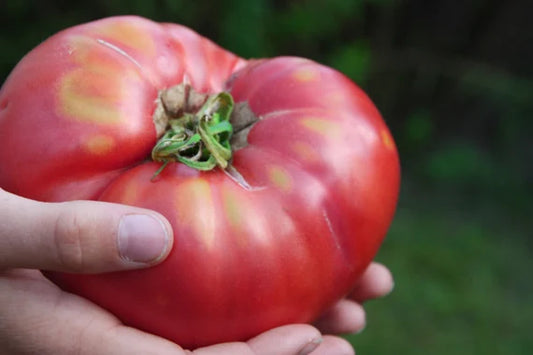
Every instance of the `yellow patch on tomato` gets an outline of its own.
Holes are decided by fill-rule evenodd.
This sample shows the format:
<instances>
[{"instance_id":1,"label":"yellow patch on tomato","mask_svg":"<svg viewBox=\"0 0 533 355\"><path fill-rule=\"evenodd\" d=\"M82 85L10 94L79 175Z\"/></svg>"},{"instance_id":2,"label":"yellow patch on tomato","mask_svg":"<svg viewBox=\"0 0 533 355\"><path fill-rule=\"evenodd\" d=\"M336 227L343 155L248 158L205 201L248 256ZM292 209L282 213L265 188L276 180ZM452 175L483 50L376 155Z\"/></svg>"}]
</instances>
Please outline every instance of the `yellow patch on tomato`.
<instances>
[{"instance_id":1,"label":"yellow patch on tomato","mask_svg":"<svg viewBox=\"0 0 533 355\"><path fill-rule=\"evenodd\" d=\"M303 126L307 129L319 134L327 138L332 139L339 139L342 135L342 128L338 123L334 121L321 118L309 117L311 118L304 118L300 121Z\"/></svg>"},{"instance_id":2,"label":"yellow patch on tomato","mask_svg":"<svg viewBox=\"0 0 533 355\"><path fill-rule=\"evenodd\" d=\"M132 179L131 181L130 181L126 184L122 184L122 189L120 198L120 202L127 205L136 205L138 202L141 189L138 185L139 184Z\"/></svg>"},{"instance_id":3,"label":"yellow patch on tomato","mask_svg":"<svg viewBox=\"0 0 533 355\"><path fill-rule=\"evenodd\" d=\"M268 170L268 176L271 183L279 189L284 192L288 192L292 190L293 184L293 180L291 176L286 170L280 166L272 165L267 168Z\"/></svg>"},{"instance_id":4,"label":"yellow patch on tomato","mask_svg":"<svg viewBox=\"0 0 533 355\"><path fill-rule=\"evenodd\" d=\"M118 123L121 119L120 112L114 103L120 97L121 89L119 85L112 80L88 73L84 70L80 69L76 69L64 75L61 80L58 92L58 110L66 117L77 121L89 123L112 124ZM111 93L111 96L106 94Z\"/></svg>"},{"instance_id":5,"label":"yellow patch on tomato","mask_svg":"<svg viewBox=\"0 0 533 355\"><path fill-rule=\"evenodd\" d=\"M313 146L308 143L300 141L296 141L291 144L292 150L296 153L297 157L303 161L309 163L316 162L321 159L319 159L319 154Z\"/></svg>"},{"instance_id":6,"label":"yellow patch on tomato","mask_svg":"<svg viewBox=\"0 0 533 355\"><path fill-rule=\"evenodd\" d=\"M191 233L191 237L195 238L203 244L209 250L214 246L216 227L215 229L216 219L216 213L211 188L208 182L204 179L196 178L180 184L175 194L176 201L177 221L179 225L189 228Z\"/></svg>"},{"instance_id":7,"label":"yellow patch on tomato","mask_svg":"<svg viewBox=\"0 0 533 355\"><path fill-rule=\"evenodd\" d=\"M327 94L325 97L325 101L332 105L339 105L343 104L346 100L346 96L344 93L340 92L334 92Z\"/></svg>"},{"instance_id":8,"label":"yellow patch on tomato","mask_svg":"<svg viewBox=\"0 0 533 355\"><path fill-rule=\"evenodd\" d=\"M381 138L382 141L385 147L392 150L395 149L395 144L393 139L390 133L387 129L383 129L380 134Z\"/></svg>"},{"instance_id":9,"label":"yellow patch on tomato","mask_svg":"<svg viewBox=\"0 0 533 355\"><path fill-rule=\"evenodd\" d=\"M90 72L96 75L97 74L103 77L120 75L119 72L123 70L124 66L123 65L114 53L94 39L86 36L76 35L68 37L68 45L71 61L79 68L84 68L85 72Z\"/></svg>"},{"instance_id":10,"label":"yellow patch on tomato","mask_svg":"<svg viewBox=\"0 0 533 355\"><path fill-rule=\"evenodd\" d=\"M109 153L115 146L115 141L113 137L107 135L100 134L89 137L85 142L85 147L87 151L91 154L96 155L103 155Z\"/></svg>"},{"instance_id":11,"label":"yellow patch on tomato","mask_svg":"<svg viewBox=\"0 0 533 355\"><path fill-rule=\"evenodd\" d=\"M295 70L292 74L293 78L300 82L309 82L316 81L320 79L320 73L317 69L308 67L303 67L305 68L300 68Z\"/></svg>"},{"instance_id":12,"label":"yellow patch on tomato","mask_svg":"<svg viewBox=\"0 0 533 355\"><path fill-rule=\"evenodd\" d=\"M114 21L98 28L95 34L98 36L102 36L107 41L111 41L115 46L120 47L123 45L137 50L144 55L155 55L156 49L154 41L152 37L148 35L148 31L144 29L134 25L127 21Z\"/></svg>"},{"instance_id":13,"label":"yellow patch on tomato","mask_svg":"<svg viewBox=\"0 0 533 355\"><path fill-rule=\"evenodd\" d=\"M130 71L138 71L138 62L125 51L121 49L118 45L114 45L107 41L78 35L69 37L68 41L68 45L71 61L80 68L84 68L85 72L94 74L104 78L108 77L117 79L126 75L131 76ZM134 68L129 65L124 64L135 64Z\"/></svg>"},{"instance_id":14,"label":"yellow patch on tomato","mask_svg":"<svg viewBox=\"0 0 533 355\"><path fill-rule=\"evenodd\" d=\"M242 216L242 208L243 202L241 198L234 192L228 188L224 188L222 191L222 196L224 207L225 212L227 220L232 227L237 227L241 226L243 221Z\"/></svg>"},{"instance_id":15,"label":"yellow patch on tomato","mask_svg":"<svg viewBox=\"0 0 533 355\"><path fill-rule=\"evenodd\" d=\"M233 187L226 187L228 186L222 188L221 193L226 219L229 226L235 231L231 234L237 239L235 240L241 247L245 247L248 243L249 237L254 235L247 230L249 225L250 219L253 219L254 215L252 207L249 204L245 197L236 192Z\"/></svg>"}]
</instances>

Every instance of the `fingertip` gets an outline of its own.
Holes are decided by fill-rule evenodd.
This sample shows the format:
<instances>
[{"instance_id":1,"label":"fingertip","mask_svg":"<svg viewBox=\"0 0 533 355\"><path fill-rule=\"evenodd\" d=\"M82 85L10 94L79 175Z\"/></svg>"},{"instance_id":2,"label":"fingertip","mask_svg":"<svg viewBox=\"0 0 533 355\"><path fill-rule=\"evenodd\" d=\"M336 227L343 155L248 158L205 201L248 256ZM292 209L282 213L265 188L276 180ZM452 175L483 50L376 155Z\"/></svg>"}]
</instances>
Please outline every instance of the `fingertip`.
<instances>
[{"instance_id":1,"label":"fingertip","mask_svg":"<svg viewBox=\"0 0 533 355\"><path fill-rule=\"evenodd\" d=\"M154 211L151 211L155 218L157 218L163 229L165 234L166 242L165 248L159 257L153 261L153 266L162 262L167 258L171 251L174 246L174 237L173 230L172 226L166 217L159 213Z\"/></svg>"},{"instance_id":2,"label":"fingertip","mask_svg":"<svg viewBox=\"0 0 533 355\"><path fill-rule=\"evenodd\" d=\"M323 341L310 355L329 355L333 354L338 355L355 355L355 351L352 345L345 339L340 337L329 335L323 336Z\"/></svg>"},{"instance_id":3,"label":"fingertip","mask_svg":"<svg viewBox=\"0 0 533 355\"><path fill-rule=\"evenodd\" d=\"M343 299L338 302L321 317L315 322L315 326L323 333L330 334L353 334L362 332L366 325L366 313L363 307L356 302L347 299Z\"/></svg>"},{"instance_id":4,"label":"fingertip","mask_svg":"<svg viewBox=\"0 0 533 355\"><path fill-rule=\"evenodd\" d=\"M374 262L370 264L371 271L370 272L375 275L373 276L380 279L382 283L383 289L384 287L384 292L391 291L394 285L394 279L392 274L389 268L382 264L377 262Z\"/></svg>"},{"instance_id":5,"label":"fingertip","mask_svg":"<svg viewBox=\"0 0 533 355\"><path fill-rule=\"evenodd\" d=\"M158 264L165 259L171 249L173 240L172 235L172 231L168 222L163 216L146 211L146 213L140 213L137 211L134 213L128 213L123 215L120 219L117 237L117 246L120 257L127 263L132 263L132 267L140 267Z\"/></svg>"},{"instance_id":6,"label":"fingertip","mask_svg":"<svg viewBox=\"0 0 533 355\"><path fill-rule=\"evenodd\" d=\"M371 299L383 297L391 293L394 287L394 280L392 274L388 268L381 263L373 262L369 266L360 279L348 297L361 303L362 302Z\"/></svg>"},{"instance_id":7,"label":"fingertip","mask_svg":"<svg viewBox=\"0 0 533 355\"><path fill-rule=\"evenodd\" d=\"M274 353L279 355L300 354L305 355L310 353L322 343L322 335L315 327L305 324L293 324L275 328L263 333L248 341L250 348L257 354L270 354Z\"/></svg>"},{"instance_id":8,"label":"fingertip","mask_svg":"<svg viewBox=\"0 0 533 355\"><path fill-rule=\"evenodd\" d=\"M393 291L394 287L394 279L392 274L390 270L385 265L376 262L370 265L369 277L374 280L373 285L374 294L378 297L383 297L389 294Z\"/></svg>"}]
</instances>

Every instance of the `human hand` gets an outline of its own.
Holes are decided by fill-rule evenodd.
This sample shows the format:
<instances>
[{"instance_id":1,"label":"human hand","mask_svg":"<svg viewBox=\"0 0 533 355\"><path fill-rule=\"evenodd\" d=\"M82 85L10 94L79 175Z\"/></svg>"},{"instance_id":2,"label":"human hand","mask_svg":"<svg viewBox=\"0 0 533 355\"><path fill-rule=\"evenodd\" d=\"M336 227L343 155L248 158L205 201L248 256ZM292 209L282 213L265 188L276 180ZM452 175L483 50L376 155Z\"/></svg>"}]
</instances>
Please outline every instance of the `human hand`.
<instances>
[{"instance_id":1,"label":"human hand","mask_svg":"<svg viewBox=\"0 0 533 355\"><path fill-rule=\"evenodd\" d=\"M368 267L350 294L345 298L341 300L316 321L314 325L324 334L322 344L312 353L313 355L328 354L353 354L354 352L349 343L342 339L333 334L348 334L359 333L364 330L366 323L366 315L362 304L366 301L382 297L390 293L394 286L393 278L390 272L384 265L374 262ZM331 351L332 347L336 352Z\"/></svg>"},{"instance_id":2,"label":"human hand","mask_svg":"<svg viewBox=\"0 0 533 355\"><path fill-rule=\"evenodd\" d=\"M61 290L42 275L38 269L80 273L122 270L146 267L157 264L165 258L172 246L172 230L165 218L155 212L127 206L91 201L82 201L59 203L43 203L21 198L0 189L0 349L9 354L185 354L189 352L169 341L124 325L114 316L85 299ZM194 354L307 354L316 348L313 354L349 354L354 352L345 340L332 336L322 336L315 327L300 324L281 327L270 330L246 342L220 344L195 350ZM364 322L364 313L357 303L343 300L319 321L317 326L329 332L356 331ZM353 298L359 301L375 296L375 283L364 282L364 277Z\"/></svg>"}]
</instances>

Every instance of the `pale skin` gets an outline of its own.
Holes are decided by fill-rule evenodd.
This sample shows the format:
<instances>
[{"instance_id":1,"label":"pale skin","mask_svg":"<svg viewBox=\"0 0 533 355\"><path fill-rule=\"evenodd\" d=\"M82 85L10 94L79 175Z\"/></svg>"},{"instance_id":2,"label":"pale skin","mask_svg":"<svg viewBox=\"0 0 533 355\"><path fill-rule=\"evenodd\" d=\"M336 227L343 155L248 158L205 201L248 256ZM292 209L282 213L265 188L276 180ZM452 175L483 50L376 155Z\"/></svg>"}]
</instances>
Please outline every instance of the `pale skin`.
<instances>
[{"instance_id":1,"label":"pale skin","mask_svg":"<svg viewBox=\"0 0 533 355\"><path fill-rule=\"evenodd\" d=\"M83 273L88 273L149 267L163 261L172 247L172 230L165 218L156 212L122 205L90 201L82 201L59 203L42 203L22 198L0 189L0 349L9 354L157 354L246 355L355 354L354 350L347 341L333 334L356 333L365 328L365 313L362 305L364 301L384 296L392 290L393 280L389 270L381 264L372 263L349 296L339 302L313 325L297 324L284 326L267 331L246 342L217 344L190 352L167 340L124 325L111 314L83 298L64 292L44 277L38 269ZM135 242L116 241L122 229L122 216L142 216L141 221L151 220L153 229L143 228L144 236L134 235L137 240L148 237L161 248L144 251L135 250Z\"/></svg>"}]
</instances>

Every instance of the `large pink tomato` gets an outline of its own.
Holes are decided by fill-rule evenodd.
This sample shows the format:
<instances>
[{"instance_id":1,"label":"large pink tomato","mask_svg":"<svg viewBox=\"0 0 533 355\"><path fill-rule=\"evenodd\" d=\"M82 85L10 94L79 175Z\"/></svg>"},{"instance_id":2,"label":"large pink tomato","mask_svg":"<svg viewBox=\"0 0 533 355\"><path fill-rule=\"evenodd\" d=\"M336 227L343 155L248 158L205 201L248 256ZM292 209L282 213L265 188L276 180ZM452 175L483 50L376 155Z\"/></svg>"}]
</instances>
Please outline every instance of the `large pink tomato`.
<instances>
[{"instance_id":1,"label":"large pink tomato","mask_svg":"<svg viewBox=\"0 0 533 355\"><path fill-rule=\"evenodd\" d=\"M240 58L186 28L175 24L159 24L137 17L114 17L74 27L52 36L22 59L3 85L0 94L0 187L19 195L43 201L86 199L110 201L155 209L170 219L174 232L174 248L166 261L151 269L95 275L50 274L51 279L65 289L85 297L115 314L125 323L165 337L187 347L248 338L267 329L288 323L310 322L347 293L376 254L393 217L399 189L399 162L395 144L379 113L365 93L339 72L307 59L288 57L248 61Z\"/></svg>"}]
</instances>

